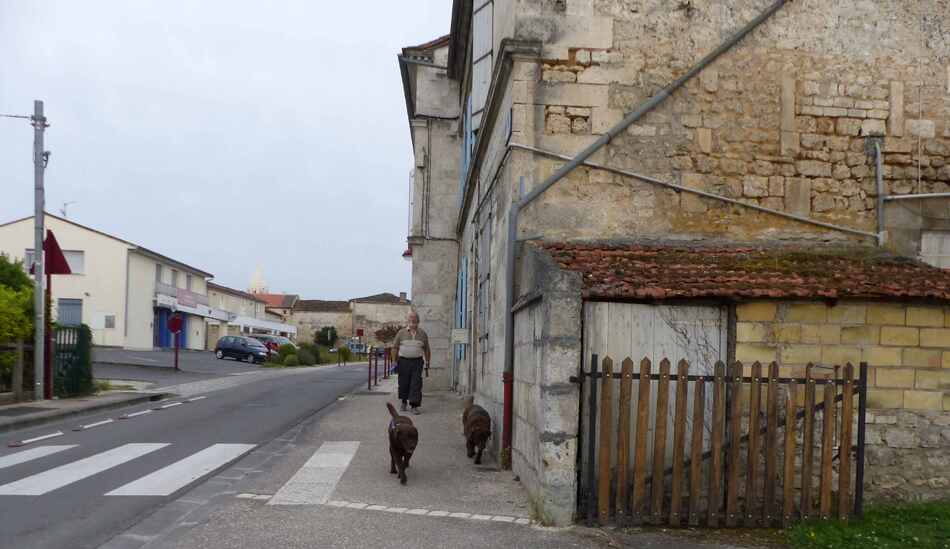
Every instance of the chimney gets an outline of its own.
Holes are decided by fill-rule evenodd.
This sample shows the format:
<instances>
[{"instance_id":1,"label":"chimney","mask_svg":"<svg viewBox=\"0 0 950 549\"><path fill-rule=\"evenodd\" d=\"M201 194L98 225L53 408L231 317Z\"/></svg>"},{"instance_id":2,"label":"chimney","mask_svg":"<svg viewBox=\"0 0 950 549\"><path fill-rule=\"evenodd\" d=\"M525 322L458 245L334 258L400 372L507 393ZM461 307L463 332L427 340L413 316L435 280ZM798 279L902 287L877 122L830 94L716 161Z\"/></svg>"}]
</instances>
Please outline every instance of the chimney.
<instances>
[{"instance_id":1,"label":"chimney","mask_svg":"<svg viewBox=\"0 0 950 549\"><path fill-rule=\"evenodd\" d=\"M400 302L401 302L405 303L407 300L407 293L405 292L400 292L399 295Z\"/></svg>"}]
</instances>

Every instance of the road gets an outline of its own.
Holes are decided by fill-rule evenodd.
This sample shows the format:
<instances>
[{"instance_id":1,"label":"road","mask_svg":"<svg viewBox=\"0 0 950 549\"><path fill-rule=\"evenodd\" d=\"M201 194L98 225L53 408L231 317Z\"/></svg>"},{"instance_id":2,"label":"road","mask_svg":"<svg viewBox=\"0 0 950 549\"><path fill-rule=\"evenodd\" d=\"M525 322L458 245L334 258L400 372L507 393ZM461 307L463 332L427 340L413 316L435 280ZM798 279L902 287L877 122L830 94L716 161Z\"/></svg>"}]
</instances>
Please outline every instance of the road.
<instances>
[{"instance_id":1,"label":"road","mask_svg":"<svg viewBox=\"0 0 950 549\"><path fill-rule=\"evenodd\" d=\"M334 366L312 369L242 371L240 376L209 378L178 387L185 396L164 402L116 410L4 435L0 441L0 514L3 518L0 547L61 548L97 547L235 460L271 440L365 381L365 365L340 368ZM10 441L27 439L59 431L65 435L15 448L6 447ZM80 424L87 425L113 418L112 422L77 432L71 429ZM121 414L131 414L152 410L128 419L118 419Z\"/></svg>"},{"instance_id":2,"label":"road","mask_svg":"<svg viewBox=\"0 0 950 549\"><path fill-rule=\"evenodd\" d=\"M148 382L154 387L159 387L226 376L243 375L248 372L262 371L261 366L229 359L219 360L210 352L200 351L181 351L179 358L179 371L174 371L173 366L174 360L172 351L132 351L120 349L96 347L93 351L93 376L98 379L121 380L132 380Z\"/></svg>"}]
</instances>

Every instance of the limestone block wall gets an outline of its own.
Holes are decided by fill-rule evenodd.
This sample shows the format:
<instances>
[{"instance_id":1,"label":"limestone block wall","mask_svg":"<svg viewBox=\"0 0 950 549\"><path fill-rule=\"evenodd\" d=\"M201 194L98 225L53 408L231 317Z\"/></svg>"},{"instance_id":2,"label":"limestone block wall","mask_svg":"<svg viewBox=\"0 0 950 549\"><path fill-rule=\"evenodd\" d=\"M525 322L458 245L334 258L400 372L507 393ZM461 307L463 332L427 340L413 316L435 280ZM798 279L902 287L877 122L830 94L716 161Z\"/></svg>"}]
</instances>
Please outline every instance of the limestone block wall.
<instances>
[{"instance_id":1,"label":"limestone block wall","mask_svg":"<svg viewBox=\"0 0 950 549\"><path fill-rule=\"evenodd\" d=\"M884 137L884 175L887 194L950 192L950 36L950 13L925 0L870 2L849 0L819 3L790 2L771 19L652 112L618 136L594 160L764 207L872 232L876 224L874 166L864 147L868 135ZM562 2L522 16L516 35L545 41L535 73L520 71L530 96L514 106L516 121L522 108L530 144L571 156L721 43L727 35L771 3L760 0L684 2L602 0L594 2ZM869 241L864 239L594 170L580 169L550 191L532 222L560 238L613 238L649 235L692 237L713 235L733 239L826 239ZM921 229L929 223L945 228L948 220L918 212L908 221L905 210L890 207L889 245L907 255L917 254ZM538 157L532 180L541 181L562 162ZM582 19L599 29L599 45L578 30Z\"/></svg>"},{"instance_id":2,"label":"limestone block wall","mask_svg":"<svg viewBox=\"0 0 950 549\"><path fill-rule=\"evenodd\" d=\"M736 359L746 363L779 361L783 375L801 376L806 363L835 364L869 362L869 378L867 441L867 466L866 489L869 498L934 499L945 497L950 481L950 380L950 309L932 305L867 302L842 302L833 306L812 302L761 302L738 305L736 315Z\"/></svg>"}]
</instances>

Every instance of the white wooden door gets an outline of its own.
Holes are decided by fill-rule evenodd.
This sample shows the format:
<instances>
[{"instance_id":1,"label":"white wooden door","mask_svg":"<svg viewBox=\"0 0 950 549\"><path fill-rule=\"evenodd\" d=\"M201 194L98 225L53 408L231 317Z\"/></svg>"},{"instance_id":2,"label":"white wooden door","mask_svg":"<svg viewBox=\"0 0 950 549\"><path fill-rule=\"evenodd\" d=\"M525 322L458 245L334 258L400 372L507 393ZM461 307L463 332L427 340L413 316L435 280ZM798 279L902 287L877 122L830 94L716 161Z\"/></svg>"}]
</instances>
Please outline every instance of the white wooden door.
<instances>
[{"instance_id":1,"label":"white wooden door","mask_svg":"<svg viewBox=\"0 0 950 549\"><path fill-rule=\"evenodd\" d=\"M584 371L590 371L591 356L596 353L600 361L609 356L613 361L615 373L620 371L622 361L629 356L634 362L634 372L639 373L641 359L648 358L652 363L652 373L658 373L661 359L668 358L671 363L671 373L676 374L676 364L684 358L689 364L689 374L712 375L716 361L727 361L727 308L723 306L701 306L655 305L607 302L587 302L584 308L584 346L583 365ZM585 382L581 417L583 432L590 434L584 444L582 467L588 467L589 454L586 448L589 441L596 440L603 425L598 423L596 433L589 433L587 406L590 384ZM650 415L647 436L648 467L652 465L657 386L659 382L652 382L650 394ZM676 382L671 382L669 388L668 422L665 460L668 465L671 461ZM616 379L613 386L613 417L609 428L613 430L615 442L620 385ZM692 430L693 390L690 386L688 395L686 440L690 440ZM636 405L639 399L638 382L634 380L631 398L631 426L635 429ZM707 391L705 417L711 415L712 393ZM634 455L636 436L635 431L630 431L630 456ZM704 428L704 448L708 446L709 425Z\"/></svg>"}]
</instances>

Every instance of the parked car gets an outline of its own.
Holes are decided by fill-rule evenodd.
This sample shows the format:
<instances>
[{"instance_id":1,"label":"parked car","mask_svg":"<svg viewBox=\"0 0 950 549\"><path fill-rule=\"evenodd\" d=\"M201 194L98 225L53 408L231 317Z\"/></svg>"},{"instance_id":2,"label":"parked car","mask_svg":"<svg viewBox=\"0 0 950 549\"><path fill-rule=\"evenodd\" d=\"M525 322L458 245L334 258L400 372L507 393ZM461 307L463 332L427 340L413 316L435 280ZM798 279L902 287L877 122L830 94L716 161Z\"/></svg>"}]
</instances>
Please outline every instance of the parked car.
<instances>
[{"instance_id":1,"label":"parked car","mask_svg":"<svg viewBox=\"0 0 950 549\"><path fill-rule=\"evenodd\" d=\"M269 352L262 342L252 338L241 336L226 336L219 339L215 348L215 355L219 360L228 357L253 363L256 362L263 362L267 359Z\"/></svg>"},{"instance_id":2,"label":"parked car","mask_svg":"<svg viewBox=\"0 0 950 549\"><path fill-rule=\"evenodd\" d=\"M249 336L263 343L272 353L276 355L280 346L286 344L292 345L295 349L299 347L296 344L286 337L267 334L253 334Z\"/></svg>"}]
</instances>

